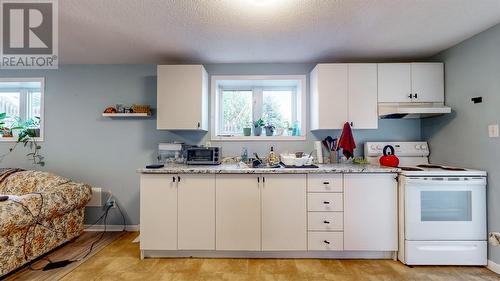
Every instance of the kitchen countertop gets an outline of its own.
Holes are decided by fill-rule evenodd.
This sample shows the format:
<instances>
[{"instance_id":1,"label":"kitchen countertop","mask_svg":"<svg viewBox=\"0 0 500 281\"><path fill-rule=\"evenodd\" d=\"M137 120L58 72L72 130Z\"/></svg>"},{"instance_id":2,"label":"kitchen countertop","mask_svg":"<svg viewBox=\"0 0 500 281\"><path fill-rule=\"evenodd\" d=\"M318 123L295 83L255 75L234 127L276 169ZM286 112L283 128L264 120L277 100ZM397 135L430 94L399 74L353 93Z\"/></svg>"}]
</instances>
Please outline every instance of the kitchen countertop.
<instances>
[{"instance_id":1,"label":"kitchen countertop","mask_svg":"<svg viewBox=\"0 0 500 281\"><path fill-rule=\"evenodd\" d=\"M318 164L319 168L241 168L236 164L224 164L211 166L209 165L195 165L169 164L162 168L158 169L145 169L147 168L138 169L137 172L147 174L282 174L298 174L321 173L396 173L400 172L400 168L395 168L382 166L372 165L346 164Z\"/></svg>"}]
</instances>

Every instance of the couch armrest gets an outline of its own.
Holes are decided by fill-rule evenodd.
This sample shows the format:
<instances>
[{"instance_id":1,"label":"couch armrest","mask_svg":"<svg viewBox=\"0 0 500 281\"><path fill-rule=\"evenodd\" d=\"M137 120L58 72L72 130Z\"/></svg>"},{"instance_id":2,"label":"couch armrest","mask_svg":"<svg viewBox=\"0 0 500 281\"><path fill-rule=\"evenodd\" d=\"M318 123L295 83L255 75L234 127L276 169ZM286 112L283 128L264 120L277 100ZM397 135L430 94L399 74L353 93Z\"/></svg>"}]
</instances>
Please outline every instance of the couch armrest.
<instances>
[{"instance_id":1,"label":"couch armrest","mask_svg":"<svg viewBox=\"0 0 500 281\"><path fill-rule=\"evenodd\" d=\"M0 203L0 233L8 233L14 229L25 227L34 224L37 220L50 219L64 214L70 212L75 209L84 207L91 198L91 189L89 185L81 183L69 182L43 191L38 193L31 193L20 196L9 195L9 200Z\"/></svg>"}]
</instances>

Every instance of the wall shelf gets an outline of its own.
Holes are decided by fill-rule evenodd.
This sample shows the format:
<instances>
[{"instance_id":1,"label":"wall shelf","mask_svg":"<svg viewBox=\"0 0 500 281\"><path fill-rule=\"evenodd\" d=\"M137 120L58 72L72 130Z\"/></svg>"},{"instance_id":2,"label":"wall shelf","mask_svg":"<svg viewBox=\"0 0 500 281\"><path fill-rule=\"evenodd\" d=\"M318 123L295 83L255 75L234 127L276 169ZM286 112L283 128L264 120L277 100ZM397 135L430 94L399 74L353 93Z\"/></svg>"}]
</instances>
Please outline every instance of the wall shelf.
<instances>
[{"instance_id":1,"label":"wall shelf","mask_svg":"<svg viewBox=\"0 0 500 281\"><path fill-rule=\"evenodd\" d=\"M138 117L143 118L147 118L151 117L151 115L147 113L102 113L103 118L104 117L117 118L136 118Z\"/></svg>"}]
</instances>

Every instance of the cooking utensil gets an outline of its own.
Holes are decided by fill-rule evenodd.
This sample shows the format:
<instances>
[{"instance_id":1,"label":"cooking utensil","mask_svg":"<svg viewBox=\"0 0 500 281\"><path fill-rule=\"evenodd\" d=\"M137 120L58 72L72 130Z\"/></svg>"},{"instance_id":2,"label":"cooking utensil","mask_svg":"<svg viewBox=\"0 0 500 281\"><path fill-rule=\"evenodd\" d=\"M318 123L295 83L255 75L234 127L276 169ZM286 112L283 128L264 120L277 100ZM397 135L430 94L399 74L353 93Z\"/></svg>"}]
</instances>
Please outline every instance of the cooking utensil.
<instances>
[{"instance_id":1,"label":"cooking utensil","mask_svg":"<svg viewBox=\"0 0 500 281\"><path fill-rule=\"evenodd\" d=\"M393 146L389 145L386 145L383 149L383 156L380 157L379 161L380 165L392 167L398 167L399 163L399 159L398 158L395 154L395 150Z\"/></svg>"}]
</instances>

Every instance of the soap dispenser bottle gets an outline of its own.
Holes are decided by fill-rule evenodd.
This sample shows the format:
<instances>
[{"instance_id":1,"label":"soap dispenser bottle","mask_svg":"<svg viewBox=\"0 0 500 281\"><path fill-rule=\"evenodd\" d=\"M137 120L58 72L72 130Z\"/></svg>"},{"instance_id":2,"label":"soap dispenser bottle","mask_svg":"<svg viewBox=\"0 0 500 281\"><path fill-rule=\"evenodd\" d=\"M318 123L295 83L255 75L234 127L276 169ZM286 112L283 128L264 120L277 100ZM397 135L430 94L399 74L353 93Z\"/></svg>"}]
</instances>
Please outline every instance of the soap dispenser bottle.
<instances>
[{"instance_id":1,"label":"soap dispenser bottle","mask_svg":"<svg viewBox=\"0 0 500 281\"><path fill-rule=\"evenodd\" d=\"M268 161L270 165L274 165L279 163L278 157L277 156L274 151L273 147L271 147L270 152L268 157Z\"/></svg>"}]
</instances>

